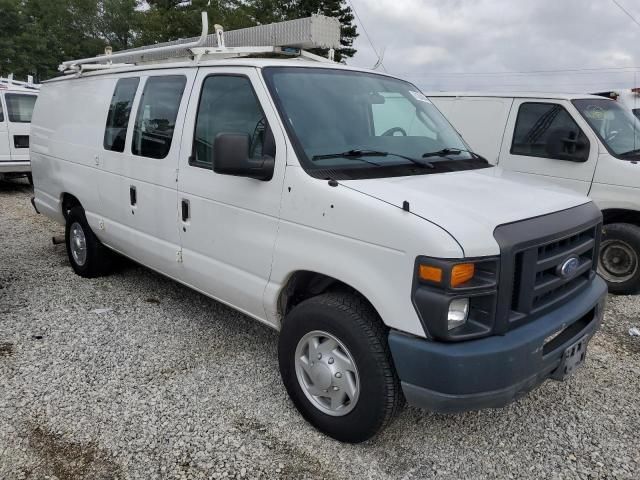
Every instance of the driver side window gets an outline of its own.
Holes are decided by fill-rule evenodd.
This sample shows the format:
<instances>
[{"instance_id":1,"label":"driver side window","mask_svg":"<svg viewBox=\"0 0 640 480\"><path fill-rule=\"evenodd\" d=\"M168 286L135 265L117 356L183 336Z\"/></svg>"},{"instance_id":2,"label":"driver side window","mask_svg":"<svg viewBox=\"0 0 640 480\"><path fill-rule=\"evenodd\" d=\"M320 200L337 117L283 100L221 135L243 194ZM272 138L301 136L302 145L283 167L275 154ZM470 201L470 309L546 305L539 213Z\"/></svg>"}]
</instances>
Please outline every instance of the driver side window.
<instances>
[{"instance_id":1,"label":"driver side window","mask_svg":"<svg viewBox=\"0 0 640 480\"><path fill-rule=\"evenodd\" d=\"M437 136L436 132L428 128L425 124L418 116L416 108L411 101L399 93L391 92L381 92L380 96L384 99L384 103L372 103L371 108L373 123L373 128L375 136L390 135L398 135L427 137L436 140Z\"/></svg>"},{"instance_id":2,"label":"driver side window","mask_svg":"<svg viewBox=\"0 0 640 480\"><path fill-rule=\"evenodd\" d=\"M250 158L256 158L261 157L266 125L266 119L252 87L249 79L243 76L231 75L213 75L206 78L203 84L197 113L191 164L199 167L212 168L214 157L214 142L217 135L221 133L237 133L248 134L250 139Z\"/></svg>"},{"instance_id":3,"label":"driver side window","mask_svg":"<svg viewBox=\"0 0 640 480\"><path fill-rule=\"evenodd\" d=\"M581 162L588 160L589 150L589 140L572 117L562 105L551 103L538 103L530 102L523 104L519 107L511 150L510 154Z\"/></svg>"}]
</instances>

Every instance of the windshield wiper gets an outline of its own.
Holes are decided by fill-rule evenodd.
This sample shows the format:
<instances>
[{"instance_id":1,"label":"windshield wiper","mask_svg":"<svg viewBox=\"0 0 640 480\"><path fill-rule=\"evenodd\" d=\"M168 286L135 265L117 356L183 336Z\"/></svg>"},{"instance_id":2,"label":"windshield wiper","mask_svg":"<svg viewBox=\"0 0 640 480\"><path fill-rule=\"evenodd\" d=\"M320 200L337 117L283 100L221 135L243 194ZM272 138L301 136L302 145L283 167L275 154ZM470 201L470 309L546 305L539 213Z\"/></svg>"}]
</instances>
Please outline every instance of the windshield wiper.
<instances>
[{"instance_id":1,"label":"windshield wiper","mask_svg":"<svg viewBox=\"0 0 640 480\"><path fill-rule=\"evenodd\" d=\"M619 154L619 156L629 156L637 154L640 154L640 149L636 149L632 150Z\"/></svg>"},{"instance_id":2,"label":"windshield wiper","mask_svg":"<svg viewBox=\"0 0 640 480\"><path fill-rule=\"evenodd\" d=\"M445 148L440 150L431 152L427 152L422 155L422 158L435 157L439 156L440 157L446 157L450 155L457 155L463 152L468 153L476 159L481 160L488 163L488 161L483 157L472 151L456 148Z\"/></svg>"},{"instance_id":3,"label":"windshield wiper","mask_svg":"<svg viewBox=\"0 0 640 480\"><path fill-rule=\"evenodd\" d=\"M337 153L318 155L313 156L312 160L336 158L352 158L364 161L379 166L383 165L362 159L362 157L375 156L379 156L383 157L391 155L407 160L414 164L428 168L434 168L434 165L429 162L425 162L414 158L397 153L373 150L352 149L348 151Z\"/></svg>"}]
</instances>

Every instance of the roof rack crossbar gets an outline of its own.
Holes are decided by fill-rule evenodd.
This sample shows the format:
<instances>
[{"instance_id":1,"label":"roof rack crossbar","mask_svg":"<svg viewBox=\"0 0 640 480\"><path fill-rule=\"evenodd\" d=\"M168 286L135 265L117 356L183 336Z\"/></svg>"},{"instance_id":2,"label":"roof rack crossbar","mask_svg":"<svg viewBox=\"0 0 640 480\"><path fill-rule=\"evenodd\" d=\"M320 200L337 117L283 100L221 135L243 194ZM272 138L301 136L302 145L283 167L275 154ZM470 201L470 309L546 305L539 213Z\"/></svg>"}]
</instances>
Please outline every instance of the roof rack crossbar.
<instances>
[{"instance_id":1,"label":"roof rack crossbar","mask_svg":"<svg viewBox=\"0 0 640 480\"><path fill-rule=\"evenodd\" d=\"M40 84L35 84L33 80L34 80L32 75L27 75L27 81L22 81L14 80L13 74L10 74L6 77L0 77L0 84L11 86L12 85L33 89L40 89Z\"/></svg>"},{"instance_id":2,"label":"roof rack crossbar","mask_svg":"<svg viewBox=\"0 0 640 480\"><path fill-rule=\"evenodd\" d=\"M88 58L63 62L59 66L59 71L64 71L76 68L82 65L105 62L112 64L113 60L123 58L131 55L130 50L124 50L120 52L112 53L110 48L106 48L106 54ZM182 45L182 48L190 48L204 45L208 34L208 21L207 12L201 12L202 32L198 39ZM175 46L165 45L150 47L144 47L145 54L158 53L164 52L175 48Z\"/></svg>"},{"instance_id":3,"label":"roof rack crossbar","mask_svg":"<svg viewBox=\"0 0 640 480\"><path fill-rule=\"evenodd\" d=\"M340 47L340 24L338 19L315 14L309 17L225 32L220 25L215 25L215 33L208 35L208 24L206 12L202 12L202 32L200 37L184 39L143 47L134 48L112 53L109 47L105 50L105 54L90 58L66 61L59 66L59 70L68 73L81 73L85 70L94 70L144 64L165 62L171 59L188 59L197 62L203 59L226 58L270 54L296 56L309 60L328 61L326 58L311 54L302 49L309 48L329 48L329 61L333 60L334 49ZM120 63L112 63L116 59Z\"/></svg>"}]
</instances>

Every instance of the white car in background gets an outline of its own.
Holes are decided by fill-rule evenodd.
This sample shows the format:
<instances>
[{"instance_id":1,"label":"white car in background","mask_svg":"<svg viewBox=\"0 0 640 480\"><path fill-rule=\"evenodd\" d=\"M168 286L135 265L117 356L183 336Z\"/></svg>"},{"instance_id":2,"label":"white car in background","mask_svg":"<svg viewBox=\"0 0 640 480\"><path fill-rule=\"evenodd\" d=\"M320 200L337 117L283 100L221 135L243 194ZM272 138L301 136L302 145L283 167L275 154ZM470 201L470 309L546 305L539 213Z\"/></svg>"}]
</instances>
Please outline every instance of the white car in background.
<instances>
[{"instance_id":1,"label":"white car in background","mask_svg":"<svg viewBox=\"0 0 640 480\"><path fill-rule=\"evenodd\" d=\"M31 171L29 151L30 129L30 124L38 92L38 85L34 85L32 81L24 82L15 81L11 76L7 78L0 78L0 178L8 178L27 175L31 181Z\"/></svg>"}]
</instances>

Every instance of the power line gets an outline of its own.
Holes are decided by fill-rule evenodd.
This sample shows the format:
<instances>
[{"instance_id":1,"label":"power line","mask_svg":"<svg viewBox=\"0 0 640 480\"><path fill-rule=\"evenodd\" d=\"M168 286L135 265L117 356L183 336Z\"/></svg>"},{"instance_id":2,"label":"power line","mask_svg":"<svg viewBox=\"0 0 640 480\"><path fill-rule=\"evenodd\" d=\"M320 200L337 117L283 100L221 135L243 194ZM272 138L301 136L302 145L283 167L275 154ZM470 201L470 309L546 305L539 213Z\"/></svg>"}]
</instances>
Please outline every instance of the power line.
<instances>
[{"instance_id":1,"label":"power line","mask_svg":"<svg viewBox=\"0 0 640 480\"><path fill-rule=\"evenodd\" d=\"M616 0L611 0L614 4L618 6L620 10L621 10L635 23L639 26L640 26L640 22Z\"/></svg>"},{"instance_id":2,"label":"power line","mask_svg":"<svg viewBox=\"0 0 640 480\"><path fill-rule=\"evenodd\" d=\"M582 73L580 72L597 73L604 73L608 72L613 73L632 73L637 70L640 70L640 66L631 66L627 67L605 67L583 68L567 69L545 70L511 71L498 71L476 72L431 72L426 75L433 76L479 76L484 75L511 76L516 75L547 74ZM398 74L409 74L409 72L395 72Z\"/></svg>"},{"instance_id":3,"label":"power line","mask_svg":"<svg viewBox=\"0 0 640 480\"><path fill-rule=\"evenodd\" d=\"M350 6L354 13L354 14L363 30L367 39L377 58L380 59L380 55L366 29L365 26L357 12L356 8L351 0L347 0ZM385 72L387 72L386 68L383 63L379 63Z\"/></svg>"}]
</instances>

